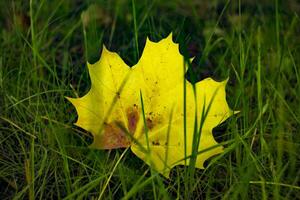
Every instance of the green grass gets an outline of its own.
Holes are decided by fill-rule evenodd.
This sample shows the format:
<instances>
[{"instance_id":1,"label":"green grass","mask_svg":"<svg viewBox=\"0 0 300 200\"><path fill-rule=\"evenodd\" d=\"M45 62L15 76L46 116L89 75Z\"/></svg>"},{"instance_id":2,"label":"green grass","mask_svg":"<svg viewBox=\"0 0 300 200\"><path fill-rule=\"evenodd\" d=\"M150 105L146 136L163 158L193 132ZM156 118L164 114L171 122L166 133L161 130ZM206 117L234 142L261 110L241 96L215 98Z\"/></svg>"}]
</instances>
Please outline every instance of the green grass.
<instances>
[{"instance_id":1,"label":"green grass","mask_svg":"<svg viewBox=\"0 0 300 200\"><path fill-rule=\"evenodd\" d=\"M201 199L295 199L300 197L300 73L300 31L299 4L295 1L234 1L203 1L199 4L197 0L181 1L153 1L123 0L107 1L35 0L27 1L0 1L0 157L0 199ZM90 134L73 125L77 117L74 108L63 96L81 96L87 92L90 86L90 82L85 64L87 60L92 63L99 59L102 43L109 49L118 52L128 65L134 65L140 56L147 36L156 41L166 36L173 31L173 39L180 44L180 50L186 56L196 56L187 76L189 81L196 82L210 75L218 81L230 77L227 89L227 100L232 108L241 112L214 129L215 138L226 147L224 152L208 161L204 170L195 170L192 183L186 174L186 168L181 166L174 167L169 181L152 170L129 150L117 150L105 151L88 148L92 138ZM88 23L82 13L96 3L97 15L93 9L89 9L90 18Z\"/></svg>"}]
</instances>

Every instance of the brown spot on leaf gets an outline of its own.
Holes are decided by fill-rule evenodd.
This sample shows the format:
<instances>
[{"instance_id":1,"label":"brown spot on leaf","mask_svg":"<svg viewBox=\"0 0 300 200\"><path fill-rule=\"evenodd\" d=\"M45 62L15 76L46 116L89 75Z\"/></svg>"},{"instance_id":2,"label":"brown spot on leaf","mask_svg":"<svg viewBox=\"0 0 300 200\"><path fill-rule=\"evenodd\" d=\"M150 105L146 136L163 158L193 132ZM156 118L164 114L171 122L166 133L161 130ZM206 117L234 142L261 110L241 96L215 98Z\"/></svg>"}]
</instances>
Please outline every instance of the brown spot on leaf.
<instances>
[{"instance_id":1,"label":"brown spot on leaf","mask_svg":"<svg viewBox=\"0 0 300 200\"><path fill-rule=\"evenodd\" d=\"M102 134L97 135L93 135L95 139L94 142L98 148L99 147L102 149L108 149L125 148L130 146L131 144L131 137L127 134L131 134L133 135L136 130L139 119L139 116L138 107L135 103L132 107L128 108L126 112L128 123L128 127L125 126L124 122L119 120L115 120L111 122L104 122L103 125L103 129ZM117 119L121 119L121 115L120 117L116 117Z\"/></svg>"},{"instance_id":2,"label":"brown spot on leaf","mask_svg":"<svg viewBox=\"0 0 300 200\"><path fill-rule=\"evenodd\" d=\"M159 113L157 113L149 112L149 113L146 117L146 121L147 129L151 131L152 130L156 127L159 127L162 123L163 121Z\"/></svg>"},{"instance_id":3,"label":"brown spot on leaf","mask_svg":"<svg viewBox=\"0 0 300 200\"><path fill-rule=\"evenodd\" d=\"M134 106L132 108L128 108L126 113L127 115L128 125L128 129L130 133L134 133L136 129L138 121L139 121L139 116L138 107L135 103Z\"/></svg>"},{"instance_id":4,"label":"brown spot on leaf","mask_svg":"<svg viewBox=\"0 0 300 200\"><path fill-rule=\"evenodd\" d=\"M161 145L159 144L161 143L157 140L158 141L152 141L152 145L157 146Z\"/></svg>"},{"instance_id":5,"label":"brown spot on leaf","mask_svg":"<svg viewBox=\"0 0 300 200\"><path fill-rule=\"evenodd\" d=\"M152 128L153 130L154 125L153 121L151 120L153 119L147 118L146 120L147 128L151 130Z\"/></svg>"},{"instance_id":6,"label":"brown spot on leaf","mask_svg":"<svg viewBox=\"0 0 300 200\"><path fill-rule=\"evenodd\" d=\"M121 92L116 92L116 96L119 100L121 98L120 93Z\"/></svg>"},{"instance_id":7,"label":"brown spot on leaf","mask_svg":"<svg viewBox=\"0 0 300 200\"><path fill-rule=\"evenodd\" d=\"M122 130L119 125L123 126L123 123L119 121L115 121L110 123L104 122L103 126L104 126L102 134L98 136L96 134L95 138L95 142L98 143L99 143L99 147L102 149L108 149L125 148L130 146L131 142L129 136L125 135L128 134Z\"/></svg>"},{"instance_id":8,"label":"brown spot on leaf","mask_svg":"<svg viewBox=\"0 0 300 200\"><path fill-rule=\"evenodd\" d=\"M155 125L152 119L148 118L146 118L146 120L147 128L151 130L152 128L153 130L154 125Z\"/></svg>"}]
</instances>

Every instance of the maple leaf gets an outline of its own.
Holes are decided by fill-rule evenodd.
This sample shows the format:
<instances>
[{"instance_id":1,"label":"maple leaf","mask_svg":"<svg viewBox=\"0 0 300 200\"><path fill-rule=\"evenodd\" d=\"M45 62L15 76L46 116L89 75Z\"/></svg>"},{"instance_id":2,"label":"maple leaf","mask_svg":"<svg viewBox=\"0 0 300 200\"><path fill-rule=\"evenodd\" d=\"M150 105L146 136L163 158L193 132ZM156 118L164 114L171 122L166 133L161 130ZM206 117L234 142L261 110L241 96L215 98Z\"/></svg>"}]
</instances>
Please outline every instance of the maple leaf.
<instances>
[{"instance_id":1,"label":"maple leaf","mask_svg":"<svg viewBox=\"0 0 300 200\"><path fill-rule=\"evenodd\" d=\"M197 155L195 167L202 168L205 160L223 151L223 147L216 142L212 134L212 129L224 121L234 113L229 107L226 101L225 88L227 81L217 82L210 78L205 79L195 84L196 100L194 94L193 85L187 81L184 92L184 57L180 54L178 45L172 41L172 34L158 42L153 42L147 39L143 53L137 64L131 67L127 66L117 53L110 52L104 47L99 61L92 65L87 63L91 81L91 88L87 94L80 98L67 98L77 109L78 119L76 125L92 133L94 139L92 147L100 149L109 149L131 147L132 152L167 178L172 167L179 165L189 164L189 158L185 161L186 156L192 155L195 122L196 118L199 125L202 120L201 131L199 144L197 150L202 152ZM184 111L184 93L186 96L186 111Z\"/></svg>"}]
</instances>

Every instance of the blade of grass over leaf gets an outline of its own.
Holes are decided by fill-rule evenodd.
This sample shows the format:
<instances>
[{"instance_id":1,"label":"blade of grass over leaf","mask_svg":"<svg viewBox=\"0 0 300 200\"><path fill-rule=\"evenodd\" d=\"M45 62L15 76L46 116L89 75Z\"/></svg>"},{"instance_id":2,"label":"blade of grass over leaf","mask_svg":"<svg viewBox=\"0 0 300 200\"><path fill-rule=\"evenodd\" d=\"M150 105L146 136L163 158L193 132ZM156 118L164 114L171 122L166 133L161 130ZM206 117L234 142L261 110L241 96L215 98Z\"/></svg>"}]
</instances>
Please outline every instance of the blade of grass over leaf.
<instances>
[{"instance_id":1,"label":"blade of grass over leaf","mask_svg":"<svg viewBox=\"0 0 300 200\"><path fill-rule=\"evenodd\" d=\"M195 85L193 85L193 89L194 101L196 106L195 107L194 126L193 131L192 148L191 153L191 157L188 170L189 170L188 177L189 175L189 187L191 188L194 183L195 166L196 164L197 157L197 153L195 153L199 150L195 148L197 142L196 140L198 136L197 137L198 131L198 118L197 113L198 115L197 102L197 96L196 89ZM190 194L188 194L188 197L191 198ZM204 100L204 104L203 107L205 105L205 101ZM200 117L202 117L201 115ZM205 97L204 98L205 100Z\"/></svg>"},{"instance_id":2,"label":"blade of grass over leaf","mask_svg":"<svg viewBox=\"0 0 300 200\"><path fill-rule=\"evenodd\" d=\"M143 100L142 91L140 91L140 97L141 105L142 113L144 128L145 137L146 141L147 151L147 155L145 156L149 156L150 152L149 140L148 133L148 127L145 115L144 101Z\"/></svg>"},{"instance_id":3,"label":"blade of grass over leaf","mask_svg":"<svg viewBox=\"0 0 300 200\"><path fill-rule=\"evenodd\" d=\"M187 95L187 88L186 90L187 85L187 81L185 77L183 79L183 115L183 125L184 143L184 158L188 157L187 156L187 99L186 101ZM184 173L184 180L185 198L189 197L188 196L188 172L185 168ZM189 61L184 60L183 68L183 72L184 76L187 70L186 63ZM187 159L184 159L184 164L187 165Z\"/></svg>"},{"instance_id":4,"label":"blade of grass over leaf","mask_svg":"<svg viewBox=\"0 0 300 200\"><path fill-rule=\"evenodd\" d=\"M148 128L148 127L145 115L144 101L143 100L142 92L140 89L140 97L142 113L144 128L145 137L146 141L147 148L146 157L146 162L148 162L150 163L151 171L151 176L153 176L153 172L154 173L152 168L153 164L151 158L150 160L151 152L149 143ZM156 189L155 186L154 179L152 179L152 184L154 199L157 199Z\"/></svg>"}]
</instances>

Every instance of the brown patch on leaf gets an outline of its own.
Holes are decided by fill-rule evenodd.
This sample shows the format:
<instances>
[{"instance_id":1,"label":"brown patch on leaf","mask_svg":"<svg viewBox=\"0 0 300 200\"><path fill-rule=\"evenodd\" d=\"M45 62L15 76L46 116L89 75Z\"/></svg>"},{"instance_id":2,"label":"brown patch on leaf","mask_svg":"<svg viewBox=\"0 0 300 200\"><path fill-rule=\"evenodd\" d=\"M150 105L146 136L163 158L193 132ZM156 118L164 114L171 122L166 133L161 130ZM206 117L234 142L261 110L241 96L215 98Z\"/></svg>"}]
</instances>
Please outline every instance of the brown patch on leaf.
<instances>
[{"instance_id":1,"label":"brown patch on leaf","mask_svg":"<svg viewBox=\"0 0 300 200\"><path fill-rule=\"evenodd\" d=\"M119 125L122 125L123 127L123 123L121 122L112 122L110 123L104 123L104 128L102 134L99 136L97 138L95 142L97 143L97 142L101 143L98 145L102 148L100 149L109 149L124 148L129 147L131 143L130 138L126 135L127 133L123 131Z\"/></svg>"},{"instance_id":2,"label":"brown patch on leaf","mask_svg":"<svg viewBox=\"0 0 300 200\"><path fill-rule=\"evenodd\" d=\"M151 130L152 128L153 130L154 125L155 125L152 119L148 118L146 118L146 120L147 128Z\"/></svg>"},{"instance_id":3,"label":"brown patch on leaf","mask_svg":"<svg viewBox=\"0 0 300 200\"><path fill-rule=\"evenodd\" d=\"M152 112L150 112L146 118L146 123L147 127L149 130L153 130L154 128L159 126L162 122L162 118L158 115L156 115Z\"/></svg>"},{"instance_id":4,"label":"brown patch on leaf","mask_svg":"<svg viewBox=\"0 0 300 200\"><path fill-rule=\"evenodd\" d=\"M104 122L103 126L103 130L101 135L95 135L95 141L96 145L100 147L102 149L108 149L125 148L130 146L131 144L131 140L129 135L127 134L134 134L136 130L139 119L138 105L134 104L133 107L128 108L126 112L128 125L128 129L126 132L126 127L122 121L114 121L109 123L105 122Z\"/></svg>"},{"instance_id":5,"label":"brown patch on leaf","mask_svg":"<svg viewBox=\"0 0 300 200\"><path fill-rule=\"evenodd\" d=\"M139 121L139 116L138 107L135 103L134 106L132 108L128 108L126 113L127 115L128 125L128 129L130 133L134 133L136 129L138 121Z\"/></svg>"}]
</instances>

